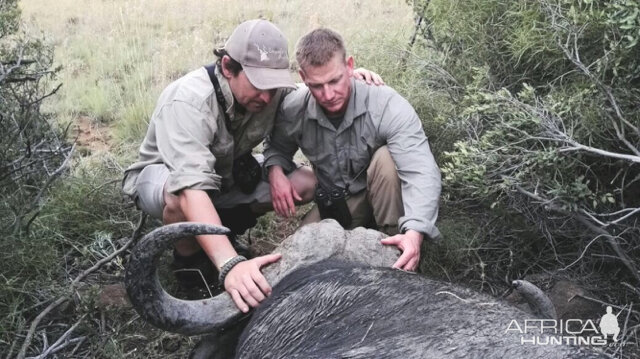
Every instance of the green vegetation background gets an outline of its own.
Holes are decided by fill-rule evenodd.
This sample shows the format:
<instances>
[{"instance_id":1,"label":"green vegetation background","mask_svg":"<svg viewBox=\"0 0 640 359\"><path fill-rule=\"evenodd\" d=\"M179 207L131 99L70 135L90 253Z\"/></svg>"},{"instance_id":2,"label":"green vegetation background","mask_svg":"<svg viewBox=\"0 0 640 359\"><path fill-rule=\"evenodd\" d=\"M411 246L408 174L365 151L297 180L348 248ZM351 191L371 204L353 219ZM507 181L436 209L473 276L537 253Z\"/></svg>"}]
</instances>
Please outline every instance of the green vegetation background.
<instances>
[{"instance_id":1,"label":"green vegetation background","mask_svg":"<svg viewBox=\"0 0 640 359\"><path fill-rule=\"evenodd\" d=\"M3 177L2 234L0 248L0 357L16 356L32 320L57 297L69 293L69 282L79 273L119 248L135 227L137 212L119 193L122 170L134 160L158 94L168 83L194 68L213 61L212 47L221 45L235 26L245 19L263 17L276 23L290 39L290 54L298 37L316 26L328 26L342 33L357 65L376 71L416 107L443 173L444 189L439 225L446 240L425 245L422 271L499 295L507 293L509 280L542 273L576 281L607 303L622 306L638 301L638 259L640 191L639 69L640 6L637 1L539 0L297 1L271 0L258 2L161 0L61 1L24 0L19 3L23 25L16 24L15 0L0 5L0 31L2 44L1 61L10 60L17 43L27 41L43 67L57 71L44 75L37 90L44 94L62 84L62 88L44 101L38 122L55 123L55 138L77 143L70 167L44 194L37 196L43 177L29 178L30 183ZM85 337L76 348L72 344L57 354L61 357L184 357L196 340L158 331L145 323L128 307L105 305L100 297L107 285L122 282L124 258L119 258L83 281L73 292L70 301L53 312L42 323L26 353L34 356L78 321L73 337ZM268 216L247 237L258 251L267 251L295 229L297 223ZM627 308L624 337L635 345L640 314ZM9 165L12 151L4 151L2 167ZM615 356L629 356L628 350L612 352ZM2 102L2 113L10 110L10 102ZM34 221L15 221L21 213ZM35 201L35 207L20 207L26 201ZM50 162L59 166L64 156Z\"/></svg>"}]
</instances>

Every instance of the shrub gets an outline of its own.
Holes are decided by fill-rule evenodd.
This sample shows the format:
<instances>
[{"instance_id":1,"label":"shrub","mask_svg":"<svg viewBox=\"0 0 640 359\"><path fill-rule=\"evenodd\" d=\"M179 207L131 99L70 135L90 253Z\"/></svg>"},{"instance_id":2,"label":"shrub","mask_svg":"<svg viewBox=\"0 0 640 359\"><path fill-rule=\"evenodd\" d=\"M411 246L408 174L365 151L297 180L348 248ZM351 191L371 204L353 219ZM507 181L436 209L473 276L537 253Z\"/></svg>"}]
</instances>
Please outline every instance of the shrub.
<instances>
[{"instance_id":1,"label":"shrub","mask_svg":"<svg viewBox=\"0 0 640 359\"><path fill-rule=\"evenodd\" d=\"M436 52L426 59L450 74L461 87L454 111L444 108L456 139L440 158L444 182L444 195L449 204L473 213L479 224L500 222L502 228L479 226L484 247L492 247L501 253L484 251L485 258L508 257L505 252L522 254L521 265L511 276L518 276L531 271L533 260L547 270L572 269L582 273L592 273L594 268L623 269L624 276L640 281L636 265L640 235L637 221L640 210L640 117L637 106L640 100L638 26L640 19L640 4L634 1L553 0L539 1L475 0L460 2L427 0L415 2L416 15L424 20L420 48ZM540 238L538 252L527 254L522 248L530 245L523 238Z\"/></svg>"},{"instance_id":2,"label":"shrub","mask_svg":"<svg viewBox=\"0 0 640 359\"><path fill-rule=\"evenodd\" d=\"M0 219L2 232L16 233L27 229L37 214L45 191L64 170L71 148L65 141L65 134L56 125L50 116L39 111L42 100L57 90L50 91L47 86L54 78L57 69L51 69L52 51L42 40L31 37L19 27L19 12L16 0L9 0L0 4L0 66L0 127L3 138L0 144Z\"/></svg>"}]
</instances>

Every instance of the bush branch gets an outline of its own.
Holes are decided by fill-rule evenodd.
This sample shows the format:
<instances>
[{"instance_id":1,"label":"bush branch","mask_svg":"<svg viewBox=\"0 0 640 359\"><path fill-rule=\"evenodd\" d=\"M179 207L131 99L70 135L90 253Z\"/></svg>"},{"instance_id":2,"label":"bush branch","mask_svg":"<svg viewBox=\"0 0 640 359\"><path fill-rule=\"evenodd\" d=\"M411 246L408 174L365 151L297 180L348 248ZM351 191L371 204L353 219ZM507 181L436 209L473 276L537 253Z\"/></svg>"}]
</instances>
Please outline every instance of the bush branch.
<instances>
[{"instance_id":1,"label":"bush branch","mask_svg":"<svg viewBox=\"0 0 640 359\"><path fill-rule=\"evenodd\" d=\"M608 244L616 254L618 259L624 264L634 277L640 284L640 275L634 263L626 254L620 246L617 240L618 237L614 236L604 229L595 225L584 216L578 213L568 211L560 207L550 203L546 203L544 208L563 215L570 216L584 225L591 231L606 239ZM540 202L546 202L543 198L536 194L530 192L518 185L514 185L517 191L526 196Z\"/></svg>"}]
</instances>

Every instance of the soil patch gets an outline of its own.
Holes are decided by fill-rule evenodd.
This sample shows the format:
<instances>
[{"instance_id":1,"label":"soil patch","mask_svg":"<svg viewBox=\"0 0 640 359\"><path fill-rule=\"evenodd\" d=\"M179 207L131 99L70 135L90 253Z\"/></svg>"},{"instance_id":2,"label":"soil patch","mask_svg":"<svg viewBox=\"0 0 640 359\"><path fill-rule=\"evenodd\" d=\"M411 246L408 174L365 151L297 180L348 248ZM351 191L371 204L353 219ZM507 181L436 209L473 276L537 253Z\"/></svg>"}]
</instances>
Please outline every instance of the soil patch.
<instances>
[{"instance_id":1,"label":"soil patch","mask_svg":"<svg viewBox=\"0 0 640 359\"><path fill-rule=\"evenodd\" d=\"M109 127L104 125L98 124L89 117L87 116L80 116L74 128L74 132L73 134L79 149L86 154L90 154L98 152L108 152L111 148L111 140L112 138Z\"/></svg>"}]
</instances>

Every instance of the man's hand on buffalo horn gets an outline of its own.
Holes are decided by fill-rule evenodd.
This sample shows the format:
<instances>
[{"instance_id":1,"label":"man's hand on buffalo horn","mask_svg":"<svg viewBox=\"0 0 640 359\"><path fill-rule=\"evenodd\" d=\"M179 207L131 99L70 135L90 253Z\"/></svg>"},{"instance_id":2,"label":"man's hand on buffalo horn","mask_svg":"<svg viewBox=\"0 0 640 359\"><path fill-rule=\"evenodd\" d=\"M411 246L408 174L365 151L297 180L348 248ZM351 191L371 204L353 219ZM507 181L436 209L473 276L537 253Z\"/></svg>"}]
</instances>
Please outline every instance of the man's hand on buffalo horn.
<instances>
[{"instance_id":1,"label":"man's hand on buffalo horn","mask_svg":"<svg viewBox=\"0 0 640 359\"><path fill-rule=\"evenodd\" d=\"M233 267L224 280L224 288L229 293L237 307L244 313L249 312L249 306L255 307L268 296L271 294L271 287L264 277L260 270L264 266L276 262L281 259L281 254L270 254L239 263Z\"/></svg>"}]
</instances>

